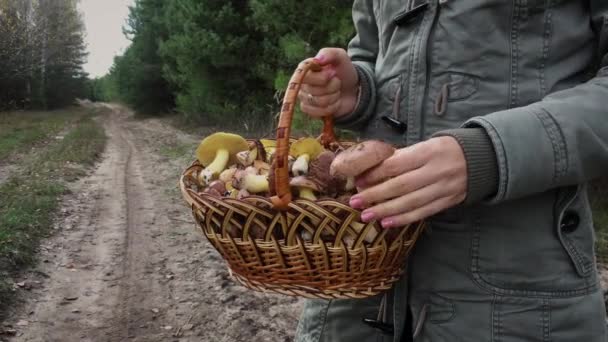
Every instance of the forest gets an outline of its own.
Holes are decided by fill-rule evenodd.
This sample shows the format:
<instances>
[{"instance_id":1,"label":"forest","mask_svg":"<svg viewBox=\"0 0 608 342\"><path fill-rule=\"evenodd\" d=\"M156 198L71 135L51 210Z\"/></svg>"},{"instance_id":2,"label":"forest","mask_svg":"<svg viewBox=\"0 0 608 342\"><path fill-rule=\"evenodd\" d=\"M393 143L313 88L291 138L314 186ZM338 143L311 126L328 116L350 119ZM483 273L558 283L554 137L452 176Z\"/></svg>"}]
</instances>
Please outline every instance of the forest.
<instances>
[{"instance_id":1,"label":"forest","mask_svg":"<svg viewBox=\"0 0 608 342\"><path fill-rule=\"evenodd\" d=\"M140 113L155 114L176 111L190 122L218 127L237 118L244 126L231 128L250 132L265 130L272 124L272 116L277 112L279 96L294 68L300 60L315 54L317 50L325 46L345 46L354 33L351 16L352 1L336 0L312 2L289 0L211 1L189 0L136 0L124 30L133 43L121 56L117 56L109 74L102 78L92 80L92 99L125 103Z\"/></svg>"},{"instance_id":2,"label":"forest","mask_svg":"<svg viewBox=\"0 0 608 342\"><path fill-rule=\"evenodd\" d=\"M72 103L76 97L84 97L88 95L88 78L83 68L87 55L84 40L84 26L77 7L78 0L0 0L0 90L0 111L14 109L56 109Z\"/></svg>"}]
</instances>

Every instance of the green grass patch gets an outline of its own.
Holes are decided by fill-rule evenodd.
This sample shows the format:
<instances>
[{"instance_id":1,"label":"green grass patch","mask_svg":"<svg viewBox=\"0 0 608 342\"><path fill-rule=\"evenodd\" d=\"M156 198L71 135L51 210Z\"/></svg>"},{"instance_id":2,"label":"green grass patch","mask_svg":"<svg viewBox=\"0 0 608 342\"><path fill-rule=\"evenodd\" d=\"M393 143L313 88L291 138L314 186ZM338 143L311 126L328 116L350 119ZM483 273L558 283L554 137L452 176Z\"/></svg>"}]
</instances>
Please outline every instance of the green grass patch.
<instances>
[{"instance_id":1,"label":"green grass patch","mask_svg":"<svg viewBox=\"0 0 608 342\"><path fill-rule=\"evenodd\" d=\"M8 180L0 185L0 252L0 312L9 303L12 296L11 287L11 275L33 264L40 239L47 236L52 226L53 216L57 209L60 196L66 192L65 183L85 174L85 166L93 164L103 149L106 137L102 127L93 119L90 112L82 110L75 113L65 114L63 127L69 124L70 129L62 139L53 139L46 145L29 154L24 155L20 161L19 172L10 176Z\"/></svg>"},{"instance_id":2,"label":"green grass patch","mask_svg":"<svg viewBox=\"0 0 608 342\"><path fill-rule=\"evenodd\" d=\"M23 152L29 149L34 145L56 135L75 120L82 116L84 111L74 108L63 111L39 112L10 112L0 113L0 160L3 160L15 153Z\"/></svg>"}]
</instances>

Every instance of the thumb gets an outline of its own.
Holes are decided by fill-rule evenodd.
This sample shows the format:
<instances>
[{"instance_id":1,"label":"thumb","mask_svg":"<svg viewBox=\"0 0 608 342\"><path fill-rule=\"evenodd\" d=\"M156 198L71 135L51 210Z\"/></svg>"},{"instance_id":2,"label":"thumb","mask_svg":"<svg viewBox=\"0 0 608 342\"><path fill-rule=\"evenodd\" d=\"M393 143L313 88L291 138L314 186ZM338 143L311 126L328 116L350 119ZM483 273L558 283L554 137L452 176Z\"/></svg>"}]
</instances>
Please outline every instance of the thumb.
<instances>
[{"instance_id":1,"label":"thumb","mask_svg":"<svg viewBox=\"0 0 608 342\"><path fill-rule=\"evenodd\" d=\"M322 48L317 54L314 59L319 65L323 66L332 65L336 66L340 64L347 56L346 51L340 48Z\"/></svg>"}]
</instances>

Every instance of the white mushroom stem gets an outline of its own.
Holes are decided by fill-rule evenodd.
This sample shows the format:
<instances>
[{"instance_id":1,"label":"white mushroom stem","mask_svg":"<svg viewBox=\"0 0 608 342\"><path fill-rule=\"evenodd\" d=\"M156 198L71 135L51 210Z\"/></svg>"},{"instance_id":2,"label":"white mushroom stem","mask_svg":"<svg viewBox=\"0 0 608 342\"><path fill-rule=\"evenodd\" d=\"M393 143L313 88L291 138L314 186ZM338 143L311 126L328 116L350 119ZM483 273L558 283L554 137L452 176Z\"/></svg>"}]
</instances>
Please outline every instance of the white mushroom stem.
<instances>
[{"instance_id":1,"label":"white mushroom stem","mask_svg":"<svg viewBox=\"0 0 608 342\"><path fill-rule=\"evenodd\" d=\"M308 172L310 158L309 154L301 154L296 160L293 164L292 169L292 171L295 176L299 176L306 175Z\"/></svg>"},{"instance_id":2,"label":"white mushroom stem","mask_svg":"<svg viewBox=\"0 0 608 342\"><path fill-rule=\"evenodd\" d=\"M267 176L261 175L249 174L245 174L241 182L241 190L246 190L251 193L256 193L265 192L269 191L269 184Z\"/></svg>"},{"instance_id":3,"label":"white mushroom stem","mask_svg":"<svg viewBox=\"0 0 608 342\"><path fill-rule=\"evenodd\" d=\"M305 187L298 187L299 193L299 197L305 199L313 201L316 201L317 199L312 189Z\"/></svg>"},{"instance_id":4,"label":"white mushroom stem","mask_svg":"<svg viewBox=\"0 0 608 342\"><path fill-rule=\"evenodd\" d=\"M350 191L354 189L355 189L355 177L347 177L345 188L345 191Z\"/></svg>"},{"instance_id":5,"label":"white mushroom stem","mask_svg":"<svg viewBox=\"0 0 608 342\"><path fill-rule=\"evenodd\" d=\"M212 163L207 166L199 175L199 182L204 185L208 184L219 176L220 173L226 168L229 158L229 151L225 149L220 149L216 151L216 155Z\"/></svg>"}]
</instances>

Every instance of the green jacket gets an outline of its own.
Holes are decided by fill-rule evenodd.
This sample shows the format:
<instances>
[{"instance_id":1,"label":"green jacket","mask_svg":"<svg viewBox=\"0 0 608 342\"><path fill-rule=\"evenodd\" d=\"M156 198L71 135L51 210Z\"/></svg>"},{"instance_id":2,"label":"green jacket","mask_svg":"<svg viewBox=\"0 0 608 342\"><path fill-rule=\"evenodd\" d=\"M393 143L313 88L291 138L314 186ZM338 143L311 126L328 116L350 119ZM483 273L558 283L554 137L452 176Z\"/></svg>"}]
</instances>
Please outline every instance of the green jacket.
<instances>
[{"instance_id":1,"label":"green jacket","mask_svg":"<svg viewBox=\"0 0 608 342\"><path fill-rule=\"evenodd\" d=\"M352 13L357 32L348 49L362 81L361 100L355 112L339 120L341 125L359 130L363 138L381 138L400 145L410 145L440 133L455 136L464 148L470 177L467 203L429 219L430 229L423 235L410 259L407 276L390 292L388 323L394 326L394 336L382 336L360 319L377 317L380 297L364 300L308 301L295 338L299 342L402 341L408 307L416 341L539 341L607 342L605 309L595 265L593 224L585 183L608 172L608 0L434 0L426 1L355 0ZM393 126L383 116L393 119Z\"/></svg>"}]
</instances>

